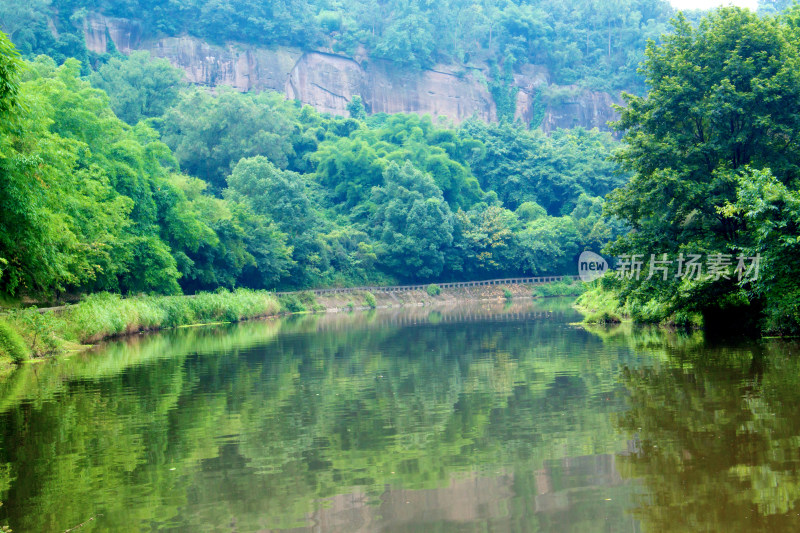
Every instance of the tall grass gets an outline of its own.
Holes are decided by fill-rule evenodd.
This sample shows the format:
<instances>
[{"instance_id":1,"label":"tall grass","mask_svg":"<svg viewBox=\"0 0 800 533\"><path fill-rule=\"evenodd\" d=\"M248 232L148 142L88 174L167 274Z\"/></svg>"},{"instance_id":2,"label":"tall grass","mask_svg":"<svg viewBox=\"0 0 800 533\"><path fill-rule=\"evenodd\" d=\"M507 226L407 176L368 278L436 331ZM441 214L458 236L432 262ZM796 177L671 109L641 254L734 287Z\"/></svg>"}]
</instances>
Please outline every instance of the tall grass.
<instances>
[{"instance_id":1,"label":"tall grass","mask_svg":"<svg viewBox=\"0 0 800 533\"><path fill-rule=\"evenodd\" d=\"M562 280L534 286L532 293L533 297L546 297L569 296L578 296L582 294L586 291L586 284L580 281L574 280Z\"/></svg>"},{"instance_id":2,"label":"tall grass","mask_svg":"<svg viewBox=\"0 0 800 533\"><path fill-rule=\"evenodd\" d=\"M577 309L587 315L591 315L597 313L607 313L611 315L623 316L627 316L621 307L617 296L614 292L605 290L596 282L576 300L576 306Z\"/></svg>"},{"instance_id":3,"label":"tall grass","mask_svg":"<svg viewBox=\"0 0 800 533\"><path fill-rule=\"evenodd\" d=\"M106 293L91 295L79 304L62 313L60 317L66 326L65 333L68 338L83 343L95 342L101 339L123 334L194 324L214 322L236 322L243 319L277 314L280 309L277 299L269 292L240 289L233 292L221 291L210 293L201 293L194 296L145 296L122 299L120 296Z\"/></svg>"},{"instance_id":4,"label":"tall grass","mask_svg":"<svg viewBox=\"0 0 800 533\"><path fill-rule=\"evenodd\" d=\"M82 301L58 313L50 311L42 313L33 308L11 312L8 317L8 322L0 321L0 358L8 357L15 362L21 362L31 356L43 356L62 351L73 345L93 343L103 339L125 334L189 325L216 322L236 322L244 319L274 315L280 312L281 307L275 295L269 292L239 289L233 292L220 291L189 296L141 296L126 298L113 294L101 293L88 296Z\"/></svg>"}]
</instances>

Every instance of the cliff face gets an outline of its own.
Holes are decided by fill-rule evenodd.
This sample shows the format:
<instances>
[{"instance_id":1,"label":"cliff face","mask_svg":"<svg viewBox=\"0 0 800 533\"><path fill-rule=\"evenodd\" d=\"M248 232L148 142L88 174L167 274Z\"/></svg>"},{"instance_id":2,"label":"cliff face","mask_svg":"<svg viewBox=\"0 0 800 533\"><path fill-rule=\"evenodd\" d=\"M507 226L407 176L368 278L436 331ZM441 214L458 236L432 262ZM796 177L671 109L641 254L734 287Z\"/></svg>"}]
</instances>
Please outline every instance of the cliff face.
<instances>
[{"instance_id":1,"label":"cliff face","mask_svg":"<svg viewBox=\"0 0 800 533\"><path fill-rule=\"evenodd\" d=\"M154 56L164 58L185 71L189 82L209 86L228 85L243 91L269 89L284 92L288 97L313 106L323 112L346 116L346 106L353 95L360 95L370 113L409 112L444 117L457 124L474 115L489 122L497 119L496 107L486 84L486 73L478 69L458 69L452 66L437 66L430 70L414 71L400 68L392 62L367 58L363 53L352 58L321 51L307 52L287 47L263 48L234 44L219 47L189 36L154 39L144 38L141 26L136 21L110 18L95 14L86 18L84 29L87 47L94 52L103 53L109 49L109 38L120 52L127 54L137 50L147 50ZM540 94L550 86L546 69L531 68L514 78L518 88L516 117L529 123L537 113L537 106L543 106L542 128L546 131L577 126L607 130L606 122L617 118L611 106L615 99L606 93L568 87L558 99L542 99Z\"/></svg>"}]
</instances>

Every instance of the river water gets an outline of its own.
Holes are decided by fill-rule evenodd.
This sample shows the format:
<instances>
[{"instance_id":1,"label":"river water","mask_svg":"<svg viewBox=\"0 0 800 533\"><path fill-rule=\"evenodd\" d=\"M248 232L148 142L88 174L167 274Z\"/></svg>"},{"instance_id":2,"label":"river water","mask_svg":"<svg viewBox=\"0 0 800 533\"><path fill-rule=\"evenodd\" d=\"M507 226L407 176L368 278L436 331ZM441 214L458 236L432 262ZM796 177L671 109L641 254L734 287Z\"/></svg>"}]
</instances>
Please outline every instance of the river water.
<instances>
[{"instance_id":1,"label":"river water","mask_svg":"<svg viewBox=\"0 0 800 533\"><path fill-rule=\"evenodd\" d=\"M629 327L583 329L569 301L547 300L303 316L224 327L188 328L111 343L85 354L26 366L0 385L0 520L17 532L109 531L480 532L799 531L800 525L800 361L797 344L783 341L710 342L699 334L681 335Z\"/></svg>"}]
</instances>

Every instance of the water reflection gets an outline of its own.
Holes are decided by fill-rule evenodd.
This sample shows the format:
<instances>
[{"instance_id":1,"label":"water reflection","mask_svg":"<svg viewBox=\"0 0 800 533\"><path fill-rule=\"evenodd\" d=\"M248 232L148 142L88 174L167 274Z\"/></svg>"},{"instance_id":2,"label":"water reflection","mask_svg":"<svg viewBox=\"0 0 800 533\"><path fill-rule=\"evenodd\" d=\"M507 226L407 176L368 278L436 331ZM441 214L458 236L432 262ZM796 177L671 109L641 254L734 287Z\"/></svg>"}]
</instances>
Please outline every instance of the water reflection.
<instances>
[{"instance_id":1,"label":"water reflection","mask_svg":"<svg viewBox=\"0 0 800 533\"><path fill-rule=\"evenodd\" d=\"M796 528L799 421L792 419L800 393L798 369L786 345L707 346L699 336L682 337L629 329L587 331L571 324L579 318L565 301L485 303L448 309L424 307L348 314L314 315L221 328L191 328L107 345L96 352L23 368L0 388L0 516L16 531L63 531L94 517L81 531L489 531L638 531Z\"/></svg>"},{"instance_id":2,"label":"water reflection","mask_svg":"<svg viewBox=\"0 0 800 533\"><path fill-rule=\"evenodd\" d=\"M606 345L621 344L653 354L662 364L623 369L621 379L629 393L628 409L617 417L616 427L635 440L635 452L620 458L618 467L625 477L642 481L646 489L638 498L634 513L651 531L800 531L800 363L797 343L773 340L732 344L704 343L701 336L666 336L642 330L622 331L606 335Z\"/></svg>"}]
</instances>

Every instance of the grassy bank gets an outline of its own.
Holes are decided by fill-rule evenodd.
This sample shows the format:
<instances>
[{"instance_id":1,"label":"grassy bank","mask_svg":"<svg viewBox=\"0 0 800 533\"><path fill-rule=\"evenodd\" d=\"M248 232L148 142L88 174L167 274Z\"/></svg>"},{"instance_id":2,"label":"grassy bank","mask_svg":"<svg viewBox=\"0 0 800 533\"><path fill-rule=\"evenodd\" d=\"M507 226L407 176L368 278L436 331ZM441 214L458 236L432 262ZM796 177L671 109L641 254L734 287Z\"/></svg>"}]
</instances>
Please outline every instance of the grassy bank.
<instances>
[{"instance_id":1,"label":"grassy bank","mask_svg":"<svg viewBox=\"0 0 800 533\"><path fill-rule=\"evenodd\" d=\"M7 366L12 363L19 363L34 357L56 354L110 337L189 325L218 322L235 322L246 319L274 315L281 311L281 305L273 293L240 289L233 292L221 291L193 296L142 296L123 298L118 295L102 293L89 296L79 303L56 312L52 311L40 312L34 308L10 311L0 322L0 366Z\"/></svg>"},{"instance_id":2,"label":"grassy bank","mask_svg":"<svg viewBox=\"0 0 800 533\"><path fill-rule=\"evenodd\" d=\"M582 294L586 291L587 285L581 281L573 280L563 280L534 286L532 293L532 297L557 297L578 296Z\"/></svg>"},{"instance_id":3,"label":"grassy bank","mask_svg":"<svg viewBox=\"0 0 800 533\"><path fill-rule=\"evenodd\" d=\"M42 312L35 308L9 311L0 321L0 375L29 359L62 353L117 336L199 324L231 322L286 313L318 312L317 311L400 306L462 300L522 297L574 296L584 292L584 283L564 281L535 286L532 290L521 285L475 287L443 290L432 284L425 290L400 293L382 293L377 296L365 291L316 297L310 291L278 295L271 292L240 289L232 292L220 291L189 296L140 296L125 298L115 294L103 293L87 296L81 302L53 311Z\"/></svg>"},{"instance_id":4,"label":"grassy bank","mask_svg":"<svg viewBox=\"0 0 800 533\"><path fill-rule=\"evenodd\" d=\"M646 324L663 326L673 328L700 329L704 326L702 316L698 313L678 312L672 313L653 300L644 305L637 305L621 304L619 296L613 289L605 288L598 282L594 282L594 284L588 285L584 293L576 300L575 307L584 315L584 323L605 324L610 324L628 321L639 324Z\"/></svg>"}]
</instances>

